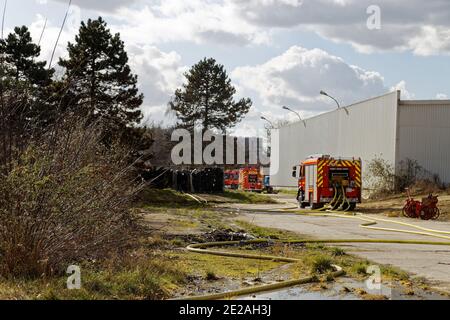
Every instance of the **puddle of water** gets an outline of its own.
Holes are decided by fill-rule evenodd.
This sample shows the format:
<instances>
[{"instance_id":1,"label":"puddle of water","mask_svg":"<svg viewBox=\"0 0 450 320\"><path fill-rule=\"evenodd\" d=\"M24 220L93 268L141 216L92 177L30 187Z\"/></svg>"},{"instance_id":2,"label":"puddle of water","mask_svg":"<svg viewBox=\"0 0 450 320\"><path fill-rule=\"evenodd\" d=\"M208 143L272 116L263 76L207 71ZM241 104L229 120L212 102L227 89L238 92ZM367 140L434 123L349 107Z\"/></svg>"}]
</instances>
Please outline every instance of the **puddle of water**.
<instances>
[{"instance_id":1,"label":"puddle of water","mask_svg":"<svg viewBox=\"0 0 450 320\"><path fill-rule=\"evenodd\" d=\"M247 296L239 297L238 300L356 300L361 299L355 295L350 293L342 294L338 292L333 292L332 290L310 291L307 287L294 287L277 291L258 294L251 296Z\"/></svg>"},{"instance_id":2,"label":"puddle of water","mask_svg":"<svg viewBox=\"0 0 450 320\"><path fill-rule=\"evenodd\" d=\"M358 294L353 290L362 289L371 295L375 295L384 296L388 299L393 300L448 300L448 298L436 293L416 288L414 290L414 295L409 295L405 293L405 288L397 284L393 286L382 284L380 290L369 290L364 281L359 281L348 278L342 278L339 282L327 283L327 288L318 291L311 285L293 287L275 291L262 293L249 296L243 296L236 298L239 300L363 300L362 296ZM347 287L350 291L344 289Z\"/></svg>"}]
</instances>

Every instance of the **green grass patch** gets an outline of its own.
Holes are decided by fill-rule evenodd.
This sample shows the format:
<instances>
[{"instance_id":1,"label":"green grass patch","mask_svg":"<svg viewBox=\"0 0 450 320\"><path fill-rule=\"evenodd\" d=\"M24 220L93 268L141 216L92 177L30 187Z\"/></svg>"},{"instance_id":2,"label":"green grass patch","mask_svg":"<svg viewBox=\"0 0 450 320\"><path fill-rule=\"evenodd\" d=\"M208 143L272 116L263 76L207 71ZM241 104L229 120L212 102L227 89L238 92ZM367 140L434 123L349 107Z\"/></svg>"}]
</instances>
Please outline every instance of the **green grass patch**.
<instances>
[{"instance_id":1,"label":"green grass patch","mask_svg":"<svg viewBox=\"0 0 450 320\"><path fill-rule=\"evenodd\" d=\"M273 204L278 203L276 200L269 196L253 192L248 192L237 190L236 191L232 190L227 190L222 194L219 195L234 201L235 202L236 202L252 204Z\"/></svg>"},{"instance_id":2,"label":"green grass patch","mask_svg":"<svg viewBox=\"0 0 450 320\"><path fill-rule=\"evenodd\" d=\"M331 254L336 257L341 256L347 255L346 254L346 253L344 249L337 247L332 247L331 250Z\"/></svg>"},{"instance_id":3,"label":"green grass patch","mask_svg":"<svg viewBox=\"0 0 450 320\"><path fill-rule=\"evenodd\" d=\"M295 195L297 195L298 191L297 189L277 189L278 193L286 194L291 195L297 196Z\"/></svg>"},{"instance_id":4,"label":"green grass patch","mask_svg":"<svg viewBox=\"0 0 450 320\"><path fill-rule=\"evenodd\" d=\"M333 263L332 258L326 255L314 255L309 263L311 266L311 273L315 274L316 273L322 274L327 272L329 271L333 271L334 269L332 266Z\"/></svg>"},{"instance_id":5,"label":"green grass patch","mask_svg":"<svg viewBox=\"0 0 450 320\"><path fill-rule=\"evenodd\" d=\"M260 273L271 270L284 264L283 263L271 261L266 261L255 259L251 259L230 257L226 257L186 252L180 253L177 252L170 255L171 259L178 262L182 269L189 274L196 275L208 278L208 273L213 274L216 278L229 277L227 278L242 279L252 277L256 278L260 276ZM255 254L255 250L247 251L241 251L244 252Z\"/></svg>"},{"instance_id":6,"label":"green grass patch","mask_svg":"<svg viewBox=\"0 0 450 320\"><path fill-rule=\"evenodd\" d=\"M7 299L66 300L102 300L107 299L144 300L155 300L164 299L172 296L172 292L187 281L187 274L172 260L162 256L130 256L127 261L112 260L101 266L87 265L81 266L81 289L67 289L67 276L33 280L18 279L14 280L2 279L0 286L0 299Z\"/></svg>"},{"instance_id":7,"label":"green grass patch","mask_svg":"<svg viewBox=\"0 0 450 320\"><path fill-rule=\"evenodd\" d=\"M211 270L207 270L206 272L205 279L209 281L215 281L219 279L219 278L215 273L215 272Z\"/></svg>"},{"instance_id":8,"label":"green grass patch","mask_svg":"<svg viewBox=\"0 0 450 320\"><path fill-rule=\"evenodd\" d=\"M235 215L229 212L219 211L215 210L211 207L206 206L184 207L186 206L178 207L170 207L163 205L156 204L154 205L148 205L144 207L146 215L145 219L151 223L153 213L167 215L167 225L162 229L166 232L175 231L197 230L202 232L206 231L210 231L210 229L224 229L229 228L229 223L225 220L230 217L235 217Z\"/></svg>"},{"instance_id":9,"label":"green grass patch","mask_svg":"<svg viewBox=\"0 0 450 320\"><path fill-rule=\"evenodd\" d=\"M161 205L179 206L180 205L195 206L202 205L186 194L176 191L172 189L163 189L145 188L139 195L139 199L141 204L145 206L148 205L152 205L156 204Z\"/></svg>"},{"instance_id":10,"label":"green grass patch","mask_svg":"<svg viewBox=\"0 0 450 320\"><path fill-rule=\"evenodd\" d=\"M237 220L236 224L247 232L258 238L276 239L291 240L298 239L299 237L298 235L292 232L287 231L273 228L260 227L251 223L241 220Z\"/></svg>"},{"instance_id":11,"label":"green grass patch","mask_svg":"<svg viewBox=\"0 0 450 320\"><path fill-rule=\"evenodd\" d=\"M186 193L179 192L172 189L160 189L146 188L139 194L139 201L141 206L164 206L176 208L179 207L204 207L208 205L202 202L200 203ZM236 190L227 190L222 193L206 194L199 194L198 196L203 199L207 200L207 203L237 203L260 204L273 204L278 202L269 196L261 194Z\"/></svg>"},{"instance_id":12,"label":"green grass patch","mask_svg":"<svg viewBox=\"0 0 450 320\"><path fill-rule=\"evenodd\" d=\"M369 263L365 261L360 261L362 262L357 262L351 266L351 269L352 273L359 275L367 275L367 268L369 267Z\"/></svg>"},{"instance_id":13,"label":"green grass patch","mask_svg":"<svg viewBox=\"0 0 450 320\"><path fill-rule=\"evenodd\" d=\"M391 279L406 281L410 279L410 277L408 273L404 271L399 268L389 265L384 265L380 266L382 274L382 275Z\"/></svg>"}]
</instances>

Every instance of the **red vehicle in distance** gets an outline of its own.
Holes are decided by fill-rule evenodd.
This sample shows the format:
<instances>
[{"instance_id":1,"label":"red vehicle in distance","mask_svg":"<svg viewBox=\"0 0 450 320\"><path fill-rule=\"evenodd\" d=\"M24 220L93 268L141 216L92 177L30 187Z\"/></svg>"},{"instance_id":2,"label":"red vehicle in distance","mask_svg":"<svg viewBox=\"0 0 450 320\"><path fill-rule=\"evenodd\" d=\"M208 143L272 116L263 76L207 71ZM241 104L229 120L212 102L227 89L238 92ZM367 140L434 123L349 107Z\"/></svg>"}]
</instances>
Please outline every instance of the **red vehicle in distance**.
<instances>
[{"instance_id":1,"label":"red vehicle in distance","mask_svg":"<svg viewBox=\"0 0 450 320\"><path fill-rule=\"evenodd\" d=\"M235 190L239 188L239 170L225 170L224 173L224 182L225 188Z\"/></svg>"},{"instance_id":2,"label":"red vehicle in distance","mask_svg":"<svg viewBox=\"0 0 450 320\"><path fill-rule=\"evenodd\" d=\"M241 190L255 192L262 192L264 188L263 178L264 178L260 167L246 167L240 169L239 174L239 187Z\"/></svg>"}]
</instances>

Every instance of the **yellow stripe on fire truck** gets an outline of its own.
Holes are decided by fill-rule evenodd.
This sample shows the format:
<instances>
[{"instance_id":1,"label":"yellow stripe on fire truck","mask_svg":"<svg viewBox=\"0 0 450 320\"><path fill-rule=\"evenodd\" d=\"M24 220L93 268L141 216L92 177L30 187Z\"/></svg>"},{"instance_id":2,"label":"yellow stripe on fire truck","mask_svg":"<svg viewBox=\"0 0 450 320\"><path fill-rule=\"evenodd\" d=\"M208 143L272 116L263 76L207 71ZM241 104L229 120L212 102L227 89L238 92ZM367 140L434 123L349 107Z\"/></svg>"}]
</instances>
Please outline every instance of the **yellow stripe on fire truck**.
<instances>
[{"instance_id":1,"label":"yellow stripe on fire truck","mask_svg":"<svg viewBox=\"0 0 450 320\"><path fill-rule=\"evenodd\" d=\"M361 172L357 170L355 170L355 180L357 187L361 187Z\"/></svg>"},{"instance_id":2,"label":"yellow stripe on fire truck","mask_svg":"<svg viewBox=\"0 0 450 320\"><path fill-rule=\"evenodd\" d=\"M323 176L319 176L317 183L318 187L322 187L323 185Z\"/></svg>"}]
</instances>

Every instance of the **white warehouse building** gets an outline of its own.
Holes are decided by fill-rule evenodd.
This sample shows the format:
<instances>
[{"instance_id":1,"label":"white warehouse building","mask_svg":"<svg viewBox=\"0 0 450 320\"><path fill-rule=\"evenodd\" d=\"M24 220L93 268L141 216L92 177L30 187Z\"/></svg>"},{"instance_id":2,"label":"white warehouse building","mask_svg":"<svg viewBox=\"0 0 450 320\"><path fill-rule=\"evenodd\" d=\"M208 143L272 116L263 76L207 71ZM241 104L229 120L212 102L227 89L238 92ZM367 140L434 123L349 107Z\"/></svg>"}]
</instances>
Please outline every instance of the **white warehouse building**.
<instances>
[{"instance_id":1,"label":"white warehouse building","mask_svg":"<svg viewBox=\"0 0 450 320\"><path fill-rule=\"evenodd\" d=\"M298 122L273 130L271 136L271 165L270 172L271 184L276 187L297 187L297 180L292 175L292 168L311 155L320 154L346 158L351 157L361 158L363 163L362 172L363 178L368 161L377 158L382 158L392 165L394 169L398 172L400 161L408 159L416 160L421 167L431 174L437 174L442 182L450 183L450 100L400 100L400 90L385 95L357 103L344 108L334 110L308 119L303 122Z\"/></svg>"}]
</instances>

